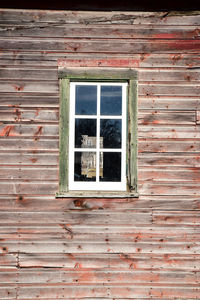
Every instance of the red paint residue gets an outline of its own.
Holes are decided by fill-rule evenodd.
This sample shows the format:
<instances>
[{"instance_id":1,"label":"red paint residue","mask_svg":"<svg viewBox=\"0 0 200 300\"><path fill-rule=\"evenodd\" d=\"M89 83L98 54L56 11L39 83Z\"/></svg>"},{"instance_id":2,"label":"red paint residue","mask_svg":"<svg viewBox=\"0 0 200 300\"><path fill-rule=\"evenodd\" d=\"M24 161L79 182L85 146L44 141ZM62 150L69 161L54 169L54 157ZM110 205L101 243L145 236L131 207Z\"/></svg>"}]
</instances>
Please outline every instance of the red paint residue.
<instances>
[{"instance_id":1,"label":"red paint residue","mask_svg":"<svg viewBox=\"0 0 200 300\"><path fill-rule=\"evenodd\" d=\"M38 130L35 132L34 136L34 140L38 140L42 133L43 126L42 128L42 126L38 126Z\"/></svg>"},{"instance_id":2,"label":"red paint residue","mask_svg":"<svg viewBox=\"0 0 200 300\"><path fill-rule=\"evenodd\" d=\"M14 89L18 92L23 91L24 90L24 86L14 85L13 84Z\"/></svg>"},{"instance_id":3,"label":"red paint residue","mask_svg":"<svg viewBox=\"0 0 200 300\"><path fill-rule=\"evenodd\" d=\"M13 131L14 126L10 125L8 125L4 127L0 133L0 136L6 136L4 137L12 136L16 136L17 134L13 132L10 131Z\"/></svg>"},{"instance_id":4,"label":"red paint residue","mask_svg":"<svg viewBox=\"0 0 200 300\"><path fill-rule=\"evenodd\" d=\"M140 59L80 59L59 59L58 62L58 66L61 67L139 67Z\"/></svg>"}]
</instances>

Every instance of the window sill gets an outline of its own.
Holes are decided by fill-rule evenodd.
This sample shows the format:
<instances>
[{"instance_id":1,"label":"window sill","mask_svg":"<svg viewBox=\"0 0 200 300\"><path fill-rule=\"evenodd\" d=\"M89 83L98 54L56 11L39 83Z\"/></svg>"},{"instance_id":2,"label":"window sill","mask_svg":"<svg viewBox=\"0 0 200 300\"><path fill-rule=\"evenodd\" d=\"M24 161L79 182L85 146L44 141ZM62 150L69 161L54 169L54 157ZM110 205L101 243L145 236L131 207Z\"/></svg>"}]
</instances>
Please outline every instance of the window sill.
<instances>
[{"instance_id":1,"label":"window sill","mask_svg":"<svg viewBox=\"0 0 200 300\"><path fill-rule=\"evenodd\" d=\"M56 198L137 198L139 197L138 193L134 192L120 192L116 191L110 192L97 192L91 191L93 192L87 191L68 191L70 192L62 193L56 193Z\"/></svg>"}]
</instances>

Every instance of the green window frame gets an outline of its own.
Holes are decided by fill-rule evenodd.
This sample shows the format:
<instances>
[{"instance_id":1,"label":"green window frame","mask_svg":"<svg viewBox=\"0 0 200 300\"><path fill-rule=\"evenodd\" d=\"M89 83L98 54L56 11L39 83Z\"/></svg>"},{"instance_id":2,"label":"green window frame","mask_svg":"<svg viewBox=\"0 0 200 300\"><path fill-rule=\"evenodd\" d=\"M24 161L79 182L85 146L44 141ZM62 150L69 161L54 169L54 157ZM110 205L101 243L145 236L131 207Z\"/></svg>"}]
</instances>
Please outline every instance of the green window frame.
<instances>
[{"instance_id":1,"label":"green window frame","mask_svg":"<svg viewBox=\"0 0 200 300\"><path fill-rule=\"evenodd\" d=\"M138 197L137 168L137 73L134 69L120 68L66 68L58 71L60 90L59 138L59 190L56 195L58 197L105 197L115 197L119 198L126 197ZM70 83L75 81L86 82L128 82L127 91L127 140L126 163L127 191L105 191L99 192L83 190L85 191L70 191L68 188L68 163L69 141L69 117L70 95Z\"/></svg>"}]
</instances>

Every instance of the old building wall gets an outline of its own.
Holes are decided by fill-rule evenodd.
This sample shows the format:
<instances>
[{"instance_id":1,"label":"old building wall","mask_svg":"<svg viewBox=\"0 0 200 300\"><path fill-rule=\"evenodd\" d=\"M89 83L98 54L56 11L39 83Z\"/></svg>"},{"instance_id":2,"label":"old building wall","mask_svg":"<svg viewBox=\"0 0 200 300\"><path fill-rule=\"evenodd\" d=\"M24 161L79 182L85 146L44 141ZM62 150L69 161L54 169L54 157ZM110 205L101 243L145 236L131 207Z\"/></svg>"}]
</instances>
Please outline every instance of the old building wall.
<instances>
[{"instance_id":1,"label":"old building wall","mask_svg":"<svg viewBox=\"0 0 200 300\"><path fill-rule=\"evenodd\" d=\"M0 14L0 299L68 299L200 299L200 243L199 238L200 212L200 72L200 13L175 13L105 12L35 11L11 10L1 9ZM58 190L59 130L59 97L58 64L62 65L63 60L73 66L96 66L131 67L138 70L138 160L139 198L121 199L56 199L55 194Z\"/></svg>"}]
</instances>

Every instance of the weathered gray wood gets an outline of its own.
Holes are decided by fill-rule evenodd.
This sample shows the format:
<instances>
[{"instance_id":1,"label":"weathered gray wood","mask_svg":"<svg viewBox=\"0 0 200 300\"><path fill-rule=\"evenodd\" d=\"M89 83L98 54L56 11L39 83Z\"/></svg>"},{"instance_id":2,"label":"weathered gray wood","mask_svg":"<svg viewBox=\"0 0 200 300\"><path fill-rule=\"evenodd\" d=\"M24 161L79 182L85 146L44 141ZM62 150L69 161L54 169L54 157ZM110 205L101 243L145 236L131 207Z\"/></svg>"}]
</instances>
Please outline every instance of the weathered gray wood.
<instances>
[{"instance_id":1,"label":"weathered gray wood","mask_svg":"<svg viewBox=\"0 0 200 300\"><path fill-rule=\"evenodd\" d=\"M200 268L199 219L200 200L199 171L200 166L199 95L200 91L199 80L200 61L199 54L199 27L200 21L199 12L92 12L11 10L3 9L0 13L0 41L1 45L0 62L0 207L0 298L13 300L60 299L72 300L77 299L164 299L199 299ZM139 73L138 122L138 152L139 198L82 198L55 198L55 194L58 190L58 166L59 150L58 139L59 117L59 90L57 69L78 68L98 68L133 69Z\"/></svg>"},{"instance_id":2,"label":"weathered gray wood","mask_svg":"<svg viewBox=\"0 0 200 300\"><path fill-rule=\"evenodd\" d=\"M155 167L158 166L163 166L163 167L171 165L175 166L179 166L183 167L184 166L191 167L191 166L195 167L199 167L200 165L200 160L199 153L180 153L182 152L176 153L168 153L164 152L158 153L159 152L155 153L140 153L139 156L138 162L139 166L150 166L154 165Z\"/></svg>"},{"instance_id":3,"label":"weathered gray wood","mask_svg":"<svg viewBox=\"0 0 200 300\"><path fill-rule=\"evenodd\" d=\"M175 110L182 110L180 111L189 110L193 110L200 109L200 101L198 96L194 97L184 96L179 96L175 95L173 96L168 97L162 96L155 96L149 97L151 96L141 96L139 99L139 109L143 109L168 110L166 111Z\"/></svg>"},{"instance_id":4,"label":"weathered gray wood","mask_svg":"<svg viewBox=\"0 0 200 300\"><path fill-rule=\"evenodd\" d=\"M148 53L173 53L177 54L181 51L189 53L192 53L200 50L200 40L196 40L190 39L189 40L179 39L175 41L171 40L167 42L161 39L158 39L152 42L152 40L134 39L136 40L127 39L125 43L119 40L109 40L109 44L107 39L93 39L91 43L86 39L71 39L66 42L66 40L62 38L57 38L56 40L52 38L46 39L45 40L37 38L16 38L15 40L11 39L1 38L1 49L4 51L16 50L18 51L23 50L27 51L34 50L41 52L42 51L51 51L55 52L59 51L67 53L88 53L92 52L101 53L116 53L120 54L127 53L131 54Z\"/></svg>"},{"instance_id":5,"label":"weathered gray wood","mask_svg":"<svg viewBox=\"0 0 200 300\"><path fill-rule=\"evenodd\" d=\"M58 108L54 108L48 109L37 108L33 109L29 108L26 109L18 107L6 108L3 107L0 112L0 116L2 121L9 122L13 122L17 123L20 122L24 122L35 123L33 122L40 123L57 123L58 125L59 117ZM39 128L43 128L41 127L38 127L38 129L40 133L41 129L39 130Z\"/></svg>"},{"instance_id":6,"label":"weathered gray wood","mask_svg":"<svg viewBox=\"0 0 200 300\"><path fill-rule=\"evenodd\" d=\"M137 93L138 95L137 81L131 79L129 83L130 85L128 99L128 127L129 125L128 132L128 140L127 147L129 147L128 160L129 158L128 166L130 174L130 178L127 178L131 181L129 183L130 191L134 191L137 192L138 190L138 176L137 163L138 149L137 134L138 114L138 104Z\"/></svg>"},{"instance_id":7,"label":"weathered gray wood","mask_svg":"<svg viewBox=\"0 0 200 300\"><path fill-rule=\"evenodd\" d=\"M33 22L42 23L47 22L59 24L79 24L77 23L84 24L112 24L110 23L119 24L141 24L141 19L143 24L152 24L177 25L199 25L199 11L185 12L176 12L172 11L168 13L164 12L98 12L81 12L79 11L75 13L72 11L61 12L57 11L45 11L44 13L40 13L40 11L22 10L13 10L9 11L5 9L1 9L1 22L5 21L10 23L10 24L18 22L24 23L25 22Z\"/></svg>"},{"instance_id":8,"label":"weathered gray wood","mask_svg":"<svg viewBox=\"0 0 200 300\"><path fill-rule=\"evenodd\" d=\"M116 54L109 53L109 55L102 53L100 55L95 53L90 53L90 55L83 53L80 56L80 53L70 54L70 53L63 59L63 53L52 53L46 52L41 54L37 52L33 51L30 53L22 50L17 52L10 51L2 52L0 54L0 61L2 66L6 67L34 67L38 68L50 66L56 68L58 64L59 66L82 67L98 67L99 65L107 67L126 67L139 68L137 67L146 68L155 68L156 65L158 69L159 68L176 68L178 67L181 71L181 68L189 70L198 70L200 59L198 53L164 54L166 53L156 54L152 53L144 54L125 54L121 55L116 53Z\"/></svg>"},{"instance_id":9,"label":"weathered gray wood","mask_svg":"<svg viewBox=\"0 0 200 300\"><path fill-rule=\"evenodd\" d=\"M58 179L58 170L57 166L55 167L51 167L46 166L42 168L33 166L32 168L30 167L26 167L28 168L23 167L19 168L19 166L15 167L7 167L5 170L5 167L1 168L0 166L0 180L16 180L20 178L20 180L31 180L46 181L44 180L50 181L52 180L57 181Z\"/></svg>"},{"instance_id":10,"label":"weathered gray wood","mask_svg":"<svg viewBox=\"0 0 200 300\"><path fill-rule=\"evenodd\" d=\"M15 224L17 222L21 223L29 223L34 224L43 223L43 224L47 222L51 223L72 224L88 224L92 225L97 224L97 225L109 223L112 224L121 224L125 225L136 224L151 224L151 212L130 212L125 214L121 212L112 212L108 213L92 212L88 211L84 212L78 211L74 211L71 213L67 211L67 212L24 212L20 213L20 212L0 212L1 220L2 224L7 222ZM24 220L21 222L21 217ZM143 222L140 220L143 219Z\"/></svg>"},{"instance_id":11,"label":"weathered gray wood","mask_svg":"<svg viewBox=\"0 0 200 300\"><path fill-rule=\"evenodd\" d=\"M69 173L68 166L68 161L69 133L69 102L70 84L70 80L68 79L61 79L60 82L60 138L59 145L60 149L59 156L59 192L62 193L66 193L68 190L68 171Z\"/></svg>"},{"instance_id":12,"label":"weathered gray wood","mask_svg":"<svg viewBox=\"0 0 200 300\"><path fill-rule=\"evenodd\" d=\"M105 69L97 68L70 68L68 67L67 69L63 68L59 68L58 70L58 74L59 78L68 78L72 80L74 79L89 80L108 80L106 79L113 80L132 80L137 79L137 72L133 69L129 68L129 69L120 68L117 73L116 68L103 68Z\"/></svg>"},{"instance_id":13,"label":"weathered gray wood","mask_svg":"<svg viewBox=\"0 0 200 300\"><path fill-rule=\"evenodd\" d=\"M18 152L18 148L20 152L21 151L29 151L34 154L37 153L44 152L45 150L45 153L52 152L58 153L58 139L52 138L54 139L50 139L42 140L33 138L29 139L17 139L15 136L14 138L10 137L8 140L5 136L1 138L1 151L14 151Z\"/></svg>"},{"instance_id":14,"label":"weathered gray wood","mask_svg":"<svg viewBox=\"0 0 200 300\"><path fill-rule=\"evenodd\" d=\"M105 287L96 285L86 286L67 286L63 285L50 287L40 286L40 288L35 286L31 287L22 286L19 291L19 295L21 299L25 299L25 297L40 297L41 299L46 298L52 297L56 298L61 297L74 297L78 299L84 297L94 297L104 298L108 295L115 298L118 297L122 298L125 294L129 299L133 297L136 299L143 298L147 298L151 295L157 297L162 297L162 295L170 299L173 294L177 297L182 298L185 296L189 296L193 298L198 297L200 289L188 285L184 287L175 288L170 286L163 288L159 287L155 287L151 288L148 285L141 287L137 285L127 286L120 285L112 286Z\"/></svg>"},{"instance_id":15,"label":"weathered gray wood","mask_svg":"<svg viewBox=\"0 0 200 300\"><path fill-rule=\"evenodd\" d=\"M178 82L174 84L170 83L163 84L163 82L159 83L151 83L147 84L141 83L139 86L139 96L148 96L152 97L157 95L162 96L188 96L190 97L199 95L200 91L200 87L198 83L191 84L185 85L187 84L179 84Z\"/></svg>"},{"instance_id":16,"label":"weathered gray wood","mask_svg":"<svg viewBox=\"0 0 200 300\"><path fill-rule=\"evenodd\" d=\"M189 285L190 284L198 287L199 281L196 274L193 272L180 272L180 271L176 273L167 271L154 271L149 275L148 272L150 271L139 271L135 270L123 271L116 271L115 273L107 271L88 271L72 270L74 271L48 270L44 271L38 268L38 277L35 276L35 271L31 271L23 270L19 272L18 281L23 284L29 283L33 284L40 283L48 283L52 284L61 282L69 284L74 284L74 282L78 282L80 284L97 284L104 283L115 284L119 282L127 285L131 285L137 283L141 284L146 282L146 276L149 276L150 281L154 284L159 283L172 284L170 283L182 284L183 281L187 281ZM7 273L12 279L12 274Z\"/></svg>"},{"instance_id":17,"label":"weathered gray wood","mask_svg":"<svg viewBox=\"0 0 200 300\"><path fill-rule=\"evenodd\" d=\"M148 182L140 182L139 185L140 195L175 195L173 196L181 195L190 197L191 196L195 196L200 194L200 185L196 183L195 184L191 183L185 183L184 185L181 183L175 182L177 183L162 182L163 183L155 182L150 182L146 181Z\"/></svg>"},{"instance_id":18,"label":"weathered gray wood","mask_svg":"<svg viewBox=\"0 0 200 300\"><path fill-rule=\"evenodd\" d=\"M198 38L198 31L196 25L191 26L183 25L179 27L172 25L161 25L153 24L150 26L142 24L135 24L134 27L129 27L131 26L121 24L120 26L113 24L101 24L101 26L90 24L72 24L74 25L66 24L54 24L46 22L43 23L42 27L40 23L27 23L29 24L24 23L16 22L13 25L11 21L8 25L6 21L0 24L1 28L0 30L1 36L12 37L42 37L52 37L56 38L60 37L73 38L104 38L108 35L111 39L116 38L133 38L170 39L183 39Z\"/></svg>"},{"instance_id":19,"label":"weathered gray wood","mask_svg":"<svg viewBox=\"0 0 200 300\"><path fill-rule=\"evenodd\" d=\"M12 93L16 92L19 93L23 92L28 93L40 92L45 93L51 93L51 96L58 92L58 84L57 82L53 82L41 81L39 80L34 82L30 80L31 81L13 80L4 80L6 81L1 80L0 83L0 92L8 92Z\"/></svg>"},{"instance_id":20,"label":"weathered gray wood","mask_svg":"<svg viewBox=\"0 0 200 300\"><path fill-rule=\"evenodd\" d=\"M158 138L164 139L168 138L183 139L200 139L200 131L198 127L196 126L185 126L175 125L164 127L166 126L159 126L155 125L149 126L143 125L145 126L140 125L138 134L139 138L155 138L160 139Z\"/></svg>"},{"instance_id":21,"label":"weathered gray wood","mask_svg":"<svg viewBox=\"0 0 200 300\"><path fill-rule=\"evenodd\" d=\"M122 253L114 254L116 253L94 254L76 254L20 254L20 267L32 267L36 266L54 268L61 268L63 267L69 270L83 269L86 270L88 269L93 270L114 270L112 271L121 270L145 270L155 270L153 269L162 270L172 270L176 271L179 270L192 271L199 270L200 264L199 254L190 255L182 254L169 254L165 255L157 254L138 254L128 253L125 255Z\"/></svg>"},{"instance_id":22,"label":"weathered gray wood","mask_svg":"<svg viewBox=\"0 0 200 300\"><path fill-rule=\"evenodd\" d=\"M7 124L0 124L0 136L14 136L29 137L31 136L36 139L47 137L54 138L58 138L59 132L59 128L58 124L47 124L49 125L44 124L40 125L31 124L23 124L23 126L20 125L22 124L16 124L10 123L12 124L5 123ZM52 113L51 111L47 113L43 111L42 113L39 113L45 117L45 113L47 115L47 119ZM21 119L22 117L23 119L24 115L22 112Z\"/></svg>"},{"instance_id":23,"label":"weathered gray wood","mask_svg":"<svg viewBox=\"0 0 200 300\"><path fill-rule=\"evenodd\" d=\"M26 68L21 66L16 66L8 67L10 66L0 67L0 79L5 79L9 80L13 79L22 80L27 77L30 80L39 80L46 81L54 83L57 79L57 69L53 67L40 67L34 66L30 67L30 66ZM196 70L188 70L182 69L178 70L174 68L160 69L156 69L152 67L151 69L144 69L146 70L141 69L139 73L139 81L143 82L144 81L175 81L194 82L198 82L200 78L200 73ZM130 67L131 65L132 59L127 59L127 63L124 58L124 65L130 63ZM60 73L64 75L64 68L60 67ZM109 59L107 62L99 60L100 64L105 63L109 64ZM67 59L65 65L70 64ZM78 69L79 75L82 70ZM123 58L120 63L123 64ZM94 58L94 64L96 62ZM115 59L112 63L115 62ZM126 71L125 75L128 72ZM124 76L123 78L127 79ZM116 62L117 64L117 59ZM111 65L111 61L110 64Z\"/></svg>"},{"instance_id":24,"label":"weathered gray wood","mask_svg":"<svg viewBox=\"0 0 200 300\"><path fill-rule=\"evenodd\" d=\"M144 139L140 139L139 147L138 149L139 153L152 152L171 152L175 153L179 152L192 153L194 152L199 153L200 145L200 141L198 140L193 139L189 140L179 139L148 139L150 140Z\"/></svg>"}]
</instances>

